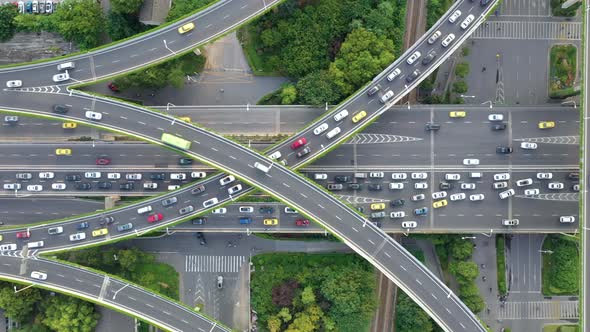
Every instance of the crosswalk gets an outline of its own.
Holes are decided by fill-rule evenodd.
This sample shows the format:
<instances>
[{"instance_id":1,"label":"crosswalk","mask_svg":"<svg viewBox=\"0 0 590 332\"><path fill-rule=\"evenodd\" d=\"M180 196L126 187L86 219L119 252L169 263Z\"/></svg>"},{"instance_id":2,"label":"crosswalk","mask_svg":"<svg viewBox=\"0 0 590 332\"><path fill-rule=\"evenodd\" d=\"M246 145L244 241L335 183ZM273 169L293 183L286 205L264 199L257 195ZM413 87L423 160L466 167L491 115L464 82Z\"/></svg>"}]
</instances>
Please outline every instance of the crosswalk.
<instances>
[{"instance_id":1,"label":"crosswalk","mask_svg":"<svg viewBox=\"0 0 590 332\"><path fill-rule=\"evenodd\" d=\"M516 319L520 320L527 319L560 320L579 319L578 308L578 301L531 301L529 302L507 302L499 308L498 315L498 319L507 319L505 320Z\"/></svg>"},{"instance_id":2,"label":"crosswalk","mask_svg":"<svg viewBox=\"0 0 590 332\"><path fill-rule=\"evenodd\" d=\"M582 26L581 22L545 22L523 21L490 21L480 25L478 29L472 34L471 38L478 39L505 39L550 40L581 40L582 30Z\"/></svg>"},{"instance_id":3,"label":"crosswalk","mask_svg":"<svg viewBox=\"0 0 590 332\"><path fill-rule=\"evenodd\" d=\"M237 273L243 264L247 261L246 256L233 256L217 255L213 256L195 255L185 255L185 272L204 272L227 273Z\"/></svg>"}]
</instances>

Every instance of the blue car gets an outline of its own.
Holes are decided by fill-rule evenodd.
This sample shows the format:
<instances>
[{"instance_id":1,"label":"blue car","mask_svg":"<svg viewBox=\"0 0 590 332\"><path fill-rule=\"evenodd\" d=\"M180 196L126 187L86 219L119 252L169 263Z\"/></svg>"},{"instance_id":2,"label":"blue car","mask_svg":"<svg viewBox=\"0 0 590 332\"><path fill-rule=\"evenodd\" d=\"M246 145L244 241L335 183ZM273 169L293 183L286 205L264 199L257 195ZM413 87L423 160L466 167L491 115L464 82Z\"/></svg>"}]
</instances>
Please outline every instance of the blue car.
<instances>
[{"instance_id":1,"label":"blue car","mask_svg":"<svg viewBox=\"0 0 590 332\"><path fill-rule=\"evenodd\" d=\"M421 207L423 208L419 208L414 210L414 214L417 216L427 215L428 209L427 207Z\"/></svg>"},{"instance_id":2,"label":"blue car","mask_svg":"<svg viewBox=\"0 0 590 332\"><path fill-rule=\"evenodd\" d=\"M80 230L85 229L89 227L89 223L87 222L83 222L77 225L77 229Z\"/></svg>"}]
</instances>

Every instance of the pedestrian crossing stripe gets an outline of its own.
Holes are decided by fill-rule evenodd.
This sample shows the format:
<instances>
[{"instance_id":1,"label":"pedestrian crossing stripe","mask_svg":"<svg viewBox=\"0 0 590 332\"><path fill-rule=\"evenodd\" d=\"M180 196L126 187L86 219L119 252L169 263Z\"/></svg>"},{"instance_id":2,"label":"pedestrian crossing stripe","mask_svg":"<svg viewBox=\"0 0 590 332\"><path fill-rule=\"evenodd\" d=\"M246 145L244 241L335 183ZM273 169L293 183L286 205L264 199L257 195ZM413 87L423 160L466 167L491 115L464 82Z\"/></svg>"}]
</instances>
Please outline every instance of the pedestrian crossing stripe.
<instances>
[{"instance_id":1,"label":"pedestrian crossing stripe","mask_svg":"<svg viewBox=\"0 0 590 332\"><path fill-rule=\"evenodd\" d=\"M213 256L195 255L185 255L185 272L204 272L227 273L238 273L243 264L247 261L246 256L238 256L240 255L232 256L221 256L217 255Z\"/></svg>"}]
</instances>

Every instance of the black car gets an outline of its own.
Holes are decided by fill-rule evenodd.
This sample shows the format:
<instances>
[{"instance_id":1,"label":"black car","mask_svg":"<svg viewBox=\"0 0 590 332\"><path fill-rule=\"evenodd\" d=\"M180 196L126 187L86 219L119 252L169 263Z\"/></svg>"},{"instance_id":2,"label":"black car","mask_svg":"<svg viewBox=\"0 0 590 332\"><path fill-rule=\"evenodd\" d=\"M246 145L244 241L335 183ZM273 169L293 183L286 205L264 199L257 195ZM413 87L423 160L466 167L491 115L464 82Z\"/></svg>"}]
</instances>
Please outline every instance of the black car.
<instances>
[{"instance_id":1,"label":"black car","mask_svg":"<svg viewBox=\"0 0 590 332\"><path fill-rule=\"evenodd\" d=\"M373 191L378 191L382 190L382 185L380 184L373 183L368 185L368 190Z\"/></svg>"},{"instance_id":2,"label":"black car","mask_svg":"<svg viewBox=\"0 0 590 332\"><path fill-rule=\"evenodd\" d=\"M166 178L166 177L165 173L151 173L150 175L150 179L153 180L165 180Z\"/></svg>"},{"instance_id":3,"label":"black car","mask_svg":"<svg viewBox=\"0 0 590 332\"><path fill-rule=\"evenodd\" d=\"M573 180L579 180L579 173L577 172L573 172L568 174L568 179Z\"/></svg>"},{"instance_id":4,"label":"black car","mask_svg":"<svg viewBox=\"0 0 590 332\"><path fill-rule=\"evenodd\" d=\"M79 182L81 183L77 183L75 187L78 190L90 190L92 188L92 184L89 182Z\"/></svg>"},{"instance_id":5,"label":"black car","mask_svg":"<svg viewBox=\"0 0 590 332\"><path fill-rule=\"evenodd\" d=\"M376 86L372 87L372 88L368 90L367 94L370 96L371 96L378 92L379 91L379 87L377 86Z\"/></svg>"},{"instance_id":6,"label":"black car","mask_svg":"<svg viewBox=\"0 0 590 332\"><path fill-rule=\"evenodd\" d=\"M302 150L300 151L296 154L298 158L300 158L310 153L311 152L311 148L307 146Z\"/></svg>"},{"instance_id":7,"label":"black car","mask_svg":"<svg viewBox=\"0 0 590 332\"><path fill-rule=\"evenodd\" d=\"M195 225L203 225L205 222L206 224L207 218L205 217L198 217L191 220L191 223Z\"/></svg>"},{"instance_id":8,"label":"black car","mask_svg":"<svg viewBox=\"0 0 590 332\"><path fill-rule=\"evenodd\" d=\"M355 208L357 209L357 211L362 214L363 212L364 214L365 209L363 208L365 207L359 206Z\"/></svg>"},{"instance_id":9,"label":"black car","mask_svg":"<svg viewBox=\"0 0 590 332\"><path fill-rule=\"evenodd\" d=\"M496 131L505 130L506 128L506 124L504 123L500 123L496 124L493 124L491 128L492 128L492 130Z\"/></svg>"},{"instance_id":10,"label":"black car","mask_svg":"<svg viewBox=\"0 0 590 332\"><path fill-rule=\"evenodd\" d=\"M203 185L199 185L197 186L193 189L191 190L191 194L195 194L193 195L199 194L205 191L205 186Z\"/></svg>"},{"instance_id":11,"label":"black car","mask_svg":"<svg viewBox=\"0 0 590 332\"><path fill-rule=\"evenodd\" d=\"M490 1L491 0L480 0L480 4L482 7L487 5Z\"/></svg>"},{"instance_id":12,"label":"black car","mask_svg":"<svg viewBox=\"0 0 590 332\"><path fill-rule=\"evenodd\" d=\"M65 176L65 180L68 181L80 181L81 179L81 175L77 174L68 174Z\"/></svg>"},{"instance_id":13,"label":"black car","mask_svg":"<svg viewBox=\"0 0 590 332\"><path fill-rule=\"evenodd\" d=\"M440 182L439 186L440 190L452 190L454 186L452 183L446 182Z\"/></svg>"},{"instance_id":14,"label":"black car","mask_svg":"<svg viewBox=\"0 0 590 332\"><path fill-rule=\"evenodd\" d=\"M421 73L421 71L417 69L415 69L412 73L407 76L406 77L406 82L409 83L410 83L418 77Z\"/></svg>"},{"instance_id":15,"label":"black car","mask_svg":"<svg viewBox=\"0 0 590 332\"><path fill-rule=\"evenodd\" d=\"M336 175L334 178L335 182L343 183L350 182L352 180L351 176L343 175Z\"/></svg>"},{"instance_id":16,"label":"black car","mask_svg":"<svg viewBox=\"0 0 590 332\"><path fill-rule=\"evenodd\" d=\"M431 63L435 58L437 55L435 51L432 51L429 53L423 58L422 63L423 65L427 65Z\"/></svg>"},{"instance_id":17,"label":"black car","mask_svg":"<svg viewBox=\"0 0 590 332\"><path fill-rule=\"evenodd\" d=\"M259 208L259 213L266 214L272 214L274 212L274 208L269 206L263 206Z\"/></svg>"},{"instance_id":18,"label":"black car","mask_svg":"<svg viewBox=\"0 0 590 332\"><path fill-rule=\"evenodd\" d=\"M59 114L66 114L69 110L70 109L68 106L60 104L57 104L53 106L53 112Z\"/></svg>"},{"instance_id":19,"label":"black car","mask_svg":"<svg viewBox=\"0 0 590 332\"><path fill-rule=\"evenodd\" d=\"M502 146L497 146L496 151L496 153L501 154L509 154L513 152L513 151L512 147Z\"/></svg>"},{"instance_id":20,"label":"black car","mask_svg":"<svg viewBox=\"0 0 590 332\"><path fill-rule=\"evenodd\" d=\"M123 183L120 183L119 188L121 190L132 190L134 189L134 185L133 182L127 182Z\"/></svg>"},{"instance_id":21,"label":"black car","mask_svg":"<svg viewBox=\"0 0 590 332\"><path fill-rule=\"evenodd\" d=\"M112 216L103 216L102 218L101 216L100 222L99 220L100 225L109 225L115 222L115 218Z\"/></svg>"},{"instance_id":22,"label":"black car","mask_svg":"<svg viewBox=\"0 0 590 332\"><path fill-rule=\"evenodd\" d=\"M428 124L427 122L425 129L428 131L433 131L439 130L441 126L440 124L436 123L429 122Z\"/></svg>"},{"instance_id":23,"label":"black car","mask_svg":"<svg viewBox=\"0 0 590 332\"><path fill-rule=\"evenodd\" d=\"M100 189L110 189L112 187L112 183L110 182L102 181L97 183L97 187Z\"/></svg>"},{"instance_id":24,"label":"black car","mask_svg":"<svg viewBox=\"0 0 590 332\"><path fill-rule=\"evenodd\" d=\"M197 232L195 235L200 242L200 245L206 245L207 243L203 233L201 232Z\"/></svg>"},{"instance_id":25,"label":"black car","mask_svg":"<svg viewBox=\"0 0 590 332\"><path fill-rule=\"evenodd\" d=\"M358 183L351 183L348 185L348 189L353 190L358 190L362 189L362 185Z\"/></svg>"},{"instance_id":26,"label":"black car","mask_svg":"<svg viewBox=\"0 0 590 332\"><path fill-rule=\"evenodd\" d=\"M401 199L396 199L398 200L394 200L390 201L390 206L393 207L403 206L405 204L405 200Z\"/></svg>"},{"instance_id":27,"label":"black car","mask_svg":"<svg viewBox=\"0 0 590 332\"><path fill-rule=\"evenodd\" d=\"M191 165L193 162L194 161L190 158L179 158L178 163L180 165Z\"/></svg>"},{"instance_id":28,"label":"black car","mask_svg":"<svg viewBox=\"0 0 590 332\"><path fill-rule=\"evenodd\" d=\"M372 222L376 227L381 228L382 226L382 222L376 221L372 221Z\"/></svg>"}]
</instances>

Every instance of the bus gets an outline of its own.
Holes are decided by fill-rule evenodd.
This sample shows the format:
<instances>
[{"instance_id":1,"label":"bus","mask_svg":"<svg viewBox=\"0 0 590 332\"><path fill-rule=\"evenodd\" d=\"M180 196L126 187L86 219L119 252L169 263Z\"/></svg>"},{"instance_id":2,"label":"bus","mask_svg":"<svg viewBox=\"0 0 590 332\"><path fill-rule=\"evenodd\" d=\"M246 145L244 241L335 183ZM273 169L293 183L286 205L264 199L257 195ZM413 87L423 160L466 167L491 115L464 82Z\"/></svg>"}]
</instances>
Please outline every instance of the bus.
<instances>
[{"instance_id":1,"label":"bus","mask_svg":"<svg viewBox=\"0 0 590 332\"><path fill-rule=\"evenodd\" d=\"M163 133L161 137L161 140L165 143L178 148L189 150L191 146L191 142L187 140L181 138L167 133Z\"/></svg>"}]
</instances>

